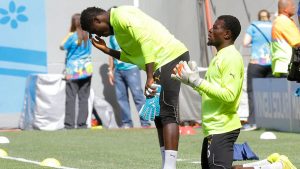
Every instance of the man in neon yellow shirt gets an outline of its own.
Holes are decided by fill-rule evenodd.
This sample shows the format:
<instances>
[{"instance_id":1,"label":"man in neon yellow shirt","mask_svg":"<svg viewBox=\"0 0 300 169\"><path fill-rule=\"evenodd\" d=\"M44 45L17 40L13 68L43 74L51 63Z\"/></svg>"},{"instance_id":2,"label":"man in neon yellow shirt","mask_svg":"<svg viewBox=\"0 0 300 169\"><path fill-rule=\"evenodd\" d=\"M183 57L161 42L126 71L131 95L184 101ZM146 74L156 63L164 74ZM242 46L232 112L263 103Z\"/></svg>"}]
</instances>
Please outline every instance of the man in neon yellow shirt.
<instances>
[{"instance_id":1,"label":"man in neon yellow shirt","mask_svg":"<svg viewBox=\"0 0 300 169\"><path fill-rule=\"evenodd\" d=\"M212 59L204 79L199 76L195 62L190 61L188 65L185 61L180 63L184 66L177 65L172 76L173 77L190 86L202 96L202 123L203 131L205 136L202 147L201 164L203 169L214 169L219 168L230 169L233 161L233 146L240 132L241 125L237 110L239 105L244 75L244 66L242 57L235 47L234 42L240 33L241 29L241 25L237 18L229 15L223 15L218 18L211 29L209 30L208 41L208 46L215 46L217 50L216 56Z\"/></svg>"},{"instance_id":2,"label":"man in neon yellow shirt","mask_svg":"<svg viewBox=\"0 0 300 169\"><path fill-rule=\"evenodd\" d=\"M92 7L88 8L81 13L81 22L82 28L92 34L96 34L96 38L92 38L92 42L94 46L103 52L119 60L137 65L141 69L145 70L147 75L147 79L145 87L145 96L150 97L156 95L156 89L152 87L154 83L160 84L162 88L160 96L160 115L155 118L155 124L157 129L163 164L162 162L163 169L175 169L177 156L179 135L179 129L178 125L179 121L178 103L180 87L180 83L171 79L171 74L172 70L180 60L189 61L189 54L185 45L178 40L160 23L141 11L137 8L130 6L122 6L106 11L100 8ZM118 51L108 48L105 43L101 38L102 36L106 37L112 35L114 35L122 51Z\"/></svg>"},{"instance_id":3,"label":"man in neon yellow shirt","mask_svg":"<svg viewBox=\"0 0 300 169\"><path fill-rule=\"evenodd\" d=\"M240 132L241 123L237 114L237 110L240 100L244 71L244 66L242 56L233 45L241 30L240 24L237 18L229 15L221 15L215 22L212 29L209 30L208 41L208 45L216 46L217 52L216 56L212 59L204 79L199 76L196 63L192 61L188 63L185 61L179 63L173 70L172 77L192 87L202 96L202 124L205 137L203 141L201 157L201 164L203 169L288 169L296 169L286 156L276 153L272 154L265 159L261 161L243 165L232 166L233 158L233 146Z\"/></svg>"},{"instance_id":4,"label":"man in neon yellow shirt","mask_svg":"<svg viewBox=\"0 0 300 169\"><path fill-rule=\"evenodd\" d=\"M274 77L286 77L288 72L288 65L290 61L292 54L292 47L300 47L300 33L295 23L291 18L295 14L296 8L293 0L280 0L278 3L278 11L279 15L274 21L272 27L272 41L271 45L272 61L272 69Z\"/></svg>"}]
</instances>

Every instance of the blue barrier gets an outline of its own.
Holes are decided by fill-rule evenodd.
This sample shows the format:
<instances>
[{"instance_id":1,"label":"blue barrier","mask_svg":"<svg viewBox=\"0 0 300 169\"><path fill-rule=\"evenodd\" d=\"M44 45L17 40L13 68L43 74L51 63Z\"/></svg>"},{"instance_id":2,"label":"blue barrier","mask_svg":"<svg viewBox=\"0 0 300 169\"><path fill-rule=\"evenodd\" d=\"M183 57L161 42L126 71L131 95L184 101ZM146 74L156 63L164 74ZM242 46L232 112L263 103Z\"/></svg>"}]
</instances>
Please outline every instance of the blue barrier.
<instances>
[{"instance_id":1,"label":"blue barrier","mask_svg":"<svg viewBox=\"0 0 300 169\"><path fill-rule=\"evenodd\" d=\"M23 1L15 0L1 0L0 3L0 56L0 72L1 86L0 91L1 95L0 100L0 128L16 128L20 114L23 110L24 95L25 91L26 79L30 74L41 73L47 73L47 45L45 0L38 0L40 1L32 0Z\"/></svg>"},{"instance_id":2,"label":"blue barrier","mask_svg":"<svg viewBox=\"0 0 300 169\"><path fill-rule=\"evenodd\" d=\"M258 127L283 131L294 132L300 132L300 97L295 96L295 93L300 84L298 83L288 81L284 78L257 78L253 80L254 105L255 109L256 121Z\"/></svg>"}]
</instances>

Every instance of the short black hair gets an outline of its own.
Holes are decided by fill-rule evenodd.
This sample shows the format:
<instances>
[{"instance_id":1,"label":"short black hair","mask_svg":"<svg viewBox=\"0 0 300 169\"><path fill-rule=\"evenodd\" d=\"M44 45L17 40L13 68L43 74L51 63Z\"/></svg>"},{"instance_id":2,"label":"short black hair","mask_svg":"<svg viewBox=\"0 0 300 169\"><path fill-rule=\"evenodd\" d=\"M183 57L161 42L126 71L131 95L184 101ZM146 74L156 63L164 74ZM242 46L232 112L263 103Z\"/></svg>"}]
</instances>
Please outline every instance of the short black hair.
<instances>
[{"instance_id":1,"label":"short black hair","mask_svg":"<svg viewBox=\"0 0 300 169\"><path fill-rule=\"evenodd\" d=\"M239 35L241 31L241 25L239 21L236 17L229 15L222 15L217 18L219 20L223 20L224 22L224 28L231 31L233 43L236 40Z\"/></svg>"},{"instance_id":2,"label":"short black hair","mask_svg":"<svg viewBox=\"0 0 300 169\"><path fill-rule=\"evenodd\" d=\"M96 7L90 7L86 8L86 9L82 11L80 19L81 26L83 30L88 31L89 31L90 26L92 23L94 18L99 15L106 12L106 11L100 8Z\"/></svg>"}]
</instances>

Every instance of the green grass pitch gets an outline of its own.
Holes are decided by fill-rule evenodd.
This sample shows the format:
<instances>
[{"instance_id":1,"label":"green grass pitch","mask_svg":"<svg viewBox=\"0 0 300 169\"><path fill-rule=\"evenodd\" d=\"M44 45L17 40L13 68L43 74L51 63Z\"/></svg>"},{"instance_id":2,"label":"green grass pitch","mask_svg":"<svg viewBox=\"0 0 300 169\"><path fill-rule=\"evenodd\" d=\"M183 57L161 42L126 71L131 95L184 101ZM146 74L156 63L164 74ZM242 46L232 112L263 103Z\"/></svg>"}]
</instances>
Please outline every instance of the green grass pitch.
<instances>
[{"instance_id":1,"label":"green grass pitch","mask_svg":"<svg viewBox=\"0 0 300 169\"><path fill-rule=\"evenodd\" d=\"M161 165L161 159L157 136L155 129L131 129L127 130L123 129L108 130L104 129L100 130L93 130L88 129L84 130L67 130L47 132L48 131L31 131L9 132L0 132L0 136L5 136L10 140L10 144L0 144L0 149L7 151L9 156L23 158L35 161L41 161L46 158L55 158L60 161L63 166L75 168L86 169L159 169ZM277 135L277 140L260 140L259 137L264 130L241 132L237 143L244 143L246 140L254 152L262 159L275 152L288 156L289 158L297 168L300 168L300 134L293 133L273 132ZM199 163L201 147L203 136L201 129L196 129L197 135L185 135L180 137L180 141L177 168L184 169L201 168ZM9 160L0 158L0 169L29 169L48 168L32 164ZM240 161L233 164L247 163L252 161Z\"/></svg>"}]
</instances>

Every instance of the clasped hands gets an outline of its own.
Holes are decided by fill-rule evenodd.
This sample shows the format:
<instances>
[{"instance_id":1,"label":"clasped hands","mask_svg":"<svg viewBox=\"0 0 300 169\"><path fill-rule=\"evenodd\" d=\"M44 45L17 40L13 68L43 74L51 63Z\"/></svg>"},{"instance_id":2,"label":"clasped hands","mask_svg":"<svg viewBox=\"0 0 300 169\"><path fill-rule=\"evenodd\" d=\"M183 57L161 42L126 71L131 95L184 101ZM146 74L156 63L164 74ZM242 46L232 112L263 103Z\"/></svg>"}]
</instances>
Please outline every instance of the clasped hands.
<instances>
[{"instance_id":1,"label":"clasped hands","mask_svg":"<svg viewBox=\"0 0 300 169\"><path fill-rule=\"evenodd\" d=\"M171 78L179 81L194 88L199 86L203 80L204 79L200 77L199 72L197 65L195 61L189 61L188 63L185 61L180 61L173 70L172 75L171 73Z\"/></svg>"}]
</instances>

